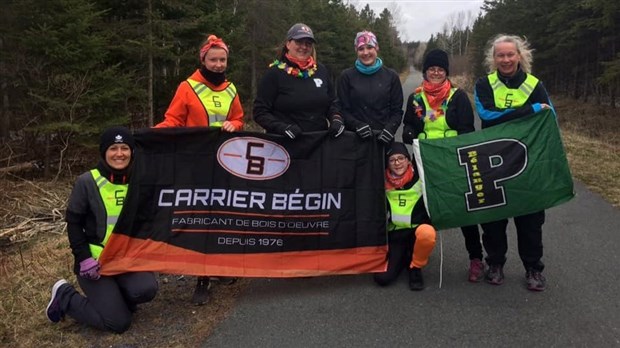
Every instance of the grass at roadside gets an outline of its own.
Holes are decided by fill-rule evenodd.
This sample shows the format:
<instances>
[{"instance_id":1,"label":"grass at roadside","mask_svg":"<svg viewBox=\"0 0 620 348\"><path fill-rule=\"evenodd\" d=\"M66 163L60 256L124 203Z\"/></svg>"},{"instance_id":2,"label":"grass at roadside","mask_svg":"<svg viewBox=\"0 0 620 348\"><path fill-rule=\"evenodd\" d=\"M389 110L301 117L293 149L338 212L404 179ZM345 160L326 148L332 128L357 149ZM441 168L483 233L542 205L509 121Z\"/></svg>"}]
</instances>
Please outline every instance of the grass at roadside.
<instances>
[{"instance_id":1,"label":"grass at roadside","mask_svg":"<svg viewBox=\"0 0 620 348\"><path fill-rule=\"evenodd\" d=\"M44 310L49 298L51 286L56 280L63 277L76 284L72 269L73 262L63 224L59 223L56 228L48 229L30 236L29 240L8 248L0 245L0 347L188 347L199 346L206 339L217 323L224 319L250 280L243 280L231 286L218 285L214 287L212 301L205 306L197 307L189 304L195 281L193 276L179 281L176 276L160 276L160 291L153 302L141 306L129 331L121 335L101 332L79 325L71 319L56 325L49 323L45 317ZM620 188L617 184L620 180L620 121L615 111L563 98L553 99L558 113L567 155L573 176L616 206L620 207ZM0 234L8 228L19 224L21 220L40 218L39 200L48 200L47 196L40 198L35 192L55 190L58 196L66 197L71 184L37 183L37 188L30 185L19 185L12 181L0 181L0 217L7 216L6 221L0 221ZM53 201L55 210L64 212L64 207Z\"/></svg>"}]
</instances>

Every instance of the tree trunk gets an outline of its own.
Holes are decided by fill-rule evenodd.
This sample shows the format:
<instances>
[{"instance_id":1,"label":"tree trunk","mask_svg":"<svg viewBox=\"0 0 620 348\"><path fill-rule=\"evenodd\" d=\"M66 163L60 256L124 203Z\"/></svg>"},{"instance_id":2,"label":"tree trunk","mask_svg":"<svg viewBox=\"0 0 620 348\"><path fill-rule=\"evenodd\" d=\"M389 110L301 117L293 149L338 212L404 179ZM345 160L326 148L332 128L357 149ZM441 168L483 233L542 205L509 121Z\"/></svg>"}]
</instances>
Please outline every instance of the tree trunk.
<instances>
[{"instance_id":1,"label":"tree trunk","mask_svg":"<svg viewBox=\"0 0 620 348\"><path fill-rule=\"evenodd\" d=\"M51 149L50 148L51 136L49 133L45 133L44 138L45 138L44 151L44 168L43 174L45 178L49 178L50 172L51 159L50 158Z\"/></svg>"},{"instance_id":2,"label":"tree trunk","mask_svg":"<svg viewBox=\"0 0 620 348\"><path fill-rule=\"evenodd\" d=\"M9 98L8 94L7 81L5 76L0 83L0 92L2 96L2 101L0 125L0 139L6 139L9 135L10 121ZM0 60L0 71L6 71L5 66L4 60ZM3 40L0 36L0 52L3 52Z\"/></svg>"},{"instance_id":3,"label":"tree trunk","mask_svg":"<svg viewBox=\"0 0 620 348\"><path fill-rule=\"evenodd\" d=\"M148 75L148 115L148 127L153 127L154 123L154 104L153 89L154 79L153 46L153 38L152 15L152 0L148 0L148 20L149 42L148 65L149 70Z\"/></svg>"}]
</instances>

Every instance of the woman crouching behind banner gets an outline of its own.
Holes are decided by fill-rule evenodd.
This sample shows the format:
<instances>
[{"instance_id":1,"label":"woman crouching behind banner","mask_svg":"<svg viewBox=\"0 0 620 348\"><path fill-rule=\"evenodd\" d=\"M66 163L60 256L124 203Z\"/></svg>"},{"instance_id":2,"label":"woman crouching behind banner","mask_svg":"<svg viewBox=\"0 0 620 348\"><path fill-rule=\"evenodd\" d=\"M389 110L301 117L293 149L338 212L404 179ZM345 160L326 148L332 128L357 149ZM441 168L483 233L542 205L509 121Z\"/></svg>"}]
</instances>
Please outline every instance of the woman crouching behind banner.
<instances>
[{"instance_id":1,"label":"woman crouching behind banner","mask_svg":"<svg viewBox=\"0 0 620 348\"><path fill-rule=\"evenodd\" d=\"M120 274L113 276L103 276L99 274L100 266L98 259L108 240L123 206L128 186L134 143L132 133L126 127L113 127L108 129L101 135L100 150L101 159L95 168L79 176L70 195L66 215L68 237L74 258L74 270L79 284L85 295L78 293L75 288L64 279L57 281L52 288L52 296L45 312L49 320L55 323L61 321L66 314L79 322L101 330L107 330L119 333L126 331L131 324L132 312L136 311L138 304L150 301L156 296L158 285L154 272L137 272Z\"/></svg>"},{"instance_id":2,"label":"woman crouching behind banner","mask_svg":"<svg viewBox=\"0 0 620 348\"><path fill-rule=\"evenodd\" d=\"M199 52L201 67L197 70L185 81L180 84L162 122L156 125L155 128L176 127L221 127L222 131L233 132L241 130L244 124L243 119L244 114L240 99L234 84L226 79L226 73L229 51L228 47L222 39L210 34L202 44ZM207 303L210 297L211 280L210 276L198 276L191 302L196 305L202 305ZM236 278L219 277L220 281L227 285L235 282Z\"/></svg>"},{"instance_id":3,"label":"woman crouching behind banner","mask_svg":"<svg viewBox=\"0 0 620 348\"><path fill-rule=\"evenodd\" d=\"M424 207L421 191L421 183L417 174L414 170L408 151L403 143L393 142L387 153L388 159L385 181L386 196L389 216L388 225L388 264L386 272L374 274L374 281L383 287L396 280L403 269L408 267L409 273L409 286L411 290L418 291L424 289L424 282L421 269L428 263L428 259L435 245L436 239L436 230L430 223L429 218Z\"/></svg>"}]
</instances>

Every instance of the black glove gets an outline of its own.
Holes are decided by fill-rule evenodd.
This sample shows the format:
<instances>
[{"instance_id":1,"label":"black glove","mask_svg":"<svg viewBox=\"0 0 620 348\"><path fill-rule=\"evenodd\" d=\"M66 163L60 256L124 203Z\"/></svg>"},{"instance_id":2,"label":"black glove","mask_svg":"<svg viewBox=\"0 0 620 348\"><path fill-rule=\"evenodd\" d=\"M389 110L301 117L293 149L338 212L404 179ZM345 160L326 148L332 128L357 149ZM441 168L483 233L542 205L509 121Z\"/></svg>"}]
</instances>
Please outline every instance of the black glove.
<instances>
[{"instance_id":1,"label":"black glove","mask_svg":"<svg viewBox=\"0 0 620 348\"><path fill-rule=\"evenodd\" d=\"M355 130L358 136L363 139L366 139L372 136L372 131L369 125L367 124L363 124L365 125L360 126Z\"/></svg>"},{"instance_id":2,"label":"black glove","mask_svg":"<svg viewBox=\"0 0 620 348\"><path fill-rule=\"evenodd\" d=\"M284 131L284 135L288 136L290 139L294 139L301 135L302 131L300 127L294 124L291 124L287 126Z\"/></svg>"},{"instance_id":3,"label":"black glove","mask_svg":"<svg viewBox=\"0 0 620 348\"><path fill-rule=\"evenodd\" d=\"M328 127L328 132L333 138L337 138L339 136L344 132L345 128L342 118L338 116L335 116L331 122L329 129Z\"/></svg>"},{"instance_id":4,"label":"black glove","mask_svg":"<svg viewBox=\"0 0 620 348\"><path fill-rule=\"evenodd\" d=\"M403 143L411 145L413 143L414 137L414 129L409 126L405 125L403 128L403 133L402 135Z\"/></svg>"},{"instance_id":5,"label":"black glove","mask_svg":"<svg viewBox=\"0 0 620 348\"><path fill-rule=\"evenodd\" d=\"M394 136L391 132L384 128L378 137L378 140L386 145L389 145L392 141L394 137Z\"/></svg>"}]
</instances>

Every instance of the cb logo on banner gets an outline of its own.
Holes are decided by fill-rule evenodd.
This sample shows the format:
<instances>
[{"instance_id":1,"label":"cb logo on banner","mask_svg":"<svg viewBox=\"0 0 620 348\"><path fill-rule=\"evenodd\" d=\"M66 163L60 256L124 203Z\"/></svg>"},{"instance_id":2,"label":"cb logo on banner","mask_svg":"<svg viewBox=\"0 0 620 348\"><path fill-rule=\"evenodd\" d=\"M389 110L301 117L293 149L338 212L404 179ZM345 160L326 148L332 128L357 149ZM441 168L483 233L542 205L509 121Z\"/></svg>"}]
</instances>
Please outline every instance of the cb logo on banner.
<instances>
[{"instance_id":1,"label":"cb logo on banner","mask_svg":"<svg viewBox=\"0 0 620 348\"><path fill-rule=\"evenodd\" d=\"M285 173L290 164L290 157L285 148L278 144L267 140L253 137L238 137L227 140L219 148L217 154L217 158L220 165L229 172L234 175L241 178L253 180L267 180L275 178Z\"/></svg>"}]
</instances>

